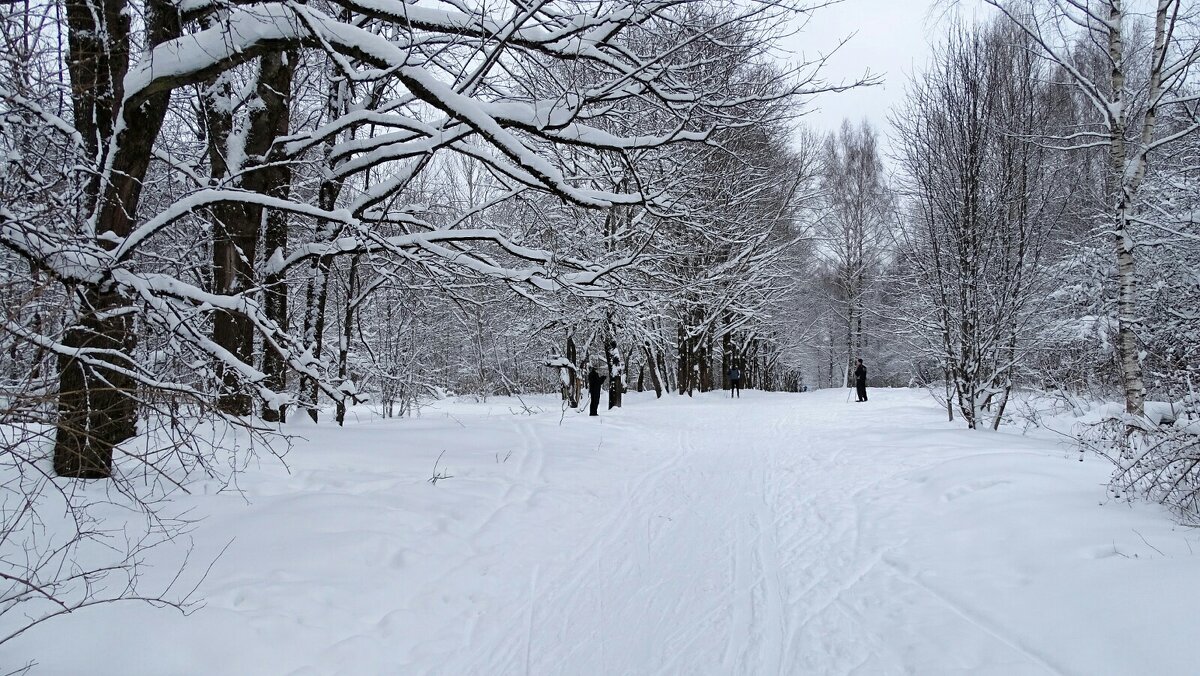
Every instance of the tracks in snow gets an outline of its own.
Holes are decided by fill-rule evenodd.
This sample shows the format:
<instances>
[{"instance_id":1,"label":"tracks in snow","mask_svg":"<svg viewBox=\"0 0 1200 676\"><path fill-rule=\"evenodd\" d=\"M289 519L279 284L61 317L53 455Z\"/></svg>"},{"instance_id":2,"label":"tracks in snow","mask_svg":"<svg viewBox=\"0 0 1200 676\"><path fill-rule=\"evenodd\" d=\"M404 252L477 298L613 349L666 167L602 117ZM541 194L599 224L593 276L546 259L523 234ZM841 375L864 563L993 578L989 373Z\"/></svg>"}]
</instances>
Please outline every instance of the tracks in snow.
<instances>
[{"instance_id":1,"label":"tracks in snow","mask_svg":"<svg viewBox=\"0 0 1200 676\"><path fill-rule=\"evenodd\" d=\"M937 654L942 639L906 625L915 606L986 635L1012 664L1055 671L1044 659L946 602L921 582L888 564L888 551L903 544L909 518L882 488L911 467L911 459L888 456L885 430L871 435L851 407L814 406L812 398L766 397L630 408L606 419L570 420L564 425L515 422L523 442L515 482L497 510L513 511L543 492L558 501L528 509L525 537L487 565L494 576L522 581L498 592L457 655L432 670L439 673L552 674L674 674L903 673L912 669L911 655ZM588 449L574 460L588 463L586 472L555 454L564 434L579 434L587 432L574 446ZM501 517L498 513L480 526L480 538Z\"/></svg>"}]
</instances>

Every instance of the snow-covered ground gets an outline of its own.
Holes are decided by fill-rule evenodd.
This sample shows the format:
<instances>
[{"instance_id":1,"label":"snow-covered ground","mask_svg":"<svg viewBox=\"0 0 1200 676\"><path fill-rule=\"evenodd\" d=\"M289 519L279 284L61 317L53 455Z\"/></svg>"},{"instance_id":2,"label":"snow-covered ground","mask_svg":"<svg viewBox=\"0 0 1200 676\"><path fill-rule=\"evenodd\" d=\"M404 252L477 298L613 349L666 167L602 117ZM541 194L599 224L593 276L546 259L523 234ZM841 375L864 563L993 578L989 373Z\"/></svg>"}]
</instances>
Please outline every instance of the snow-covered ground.
<instances>
[{"instance_id":1,"label":"snow-covered ground","mask_svg":"<svg viewBox=\"0 0 1200 676\"><path fill-rule=\"evenodd\" d=\"M514 400L439 403L418 418L290 428L304 437L286 457L290 471L267 457L239 478L244 494L193 495L180 505L205 518L194 534L197 561L228 547L200 589L208 604L189 617L140 605L102 606L38 627L0 650L0 666L38 660L34 674L555 674L1196 674L1195 640L1200 604L1200 532L1176 527L1158 507L1104 504L1108 467L1041 438L959 429L921 391L875 390L868 404L847 403L845 391L686 398L632 395L623 409L594 418L561 412L551 398L525 399L546 411L531 416ZM448 477L430 484L436 458L444 452L437 470Z\"/></svg>"}]
</instances>

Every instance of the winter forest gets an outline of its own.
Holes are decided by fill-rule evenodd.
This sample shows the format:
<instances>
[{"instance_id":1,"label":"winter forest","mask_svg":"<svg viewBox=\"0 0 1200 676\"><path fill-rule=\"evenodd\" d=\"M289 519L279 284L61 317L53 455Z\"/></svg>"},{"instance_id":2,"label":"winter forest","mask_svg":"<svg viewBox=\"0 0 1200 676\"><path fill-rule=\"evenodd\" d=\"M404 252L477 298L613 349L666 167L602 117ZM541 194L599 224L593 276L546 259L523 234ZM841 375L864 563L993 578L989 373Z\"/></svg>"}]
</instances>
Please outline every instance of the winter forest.
<instances>
[{"instance_id":1,"label":"winter forest","mask_svg":"<svg viewBox=\"0 0 1200 676\"><path fill-rule=\"evenodd\" d=\"M0 673L244 673L850 673L947 673L1132 673L1177 673L1179 645L1114 650L1093 664L1087 637L1037 645L1038 626L972 584L940 589L934 569L997 581L1008 569L925 539L1004 514L992 535L971 535L979 556L1006 539L1064 581L1083 564L1051 569L1040 522L1071 531L1105 568L1063 584L1089 599L1115 580L1135 581L1113 601L1128 611L1155 577L1184 585L1163 619L1200 598L1193 574L1200 495L1200 4L1187 0L943 0L925 7L930 53L911 70L880 63L852 78L828 75L842 49L804 49L814 18L856 0L6 0L0 13ZM294 663L248 637L219 657L158 645L140 668L100 625L136 635L165 619L219 653L241 631L296 641ZM901 93L883 121L810 122L820 102L886 87ZM344 627L393 611L341 644L302 618L290 630L262 618L304 617L320 606ZM932 633L956 636L918 586L975 619L956 650L926 645ZM359 577L371 594L333 585L311 599L289 556L332 578ZM674 619L692 633L619 634L620 614ZM840 580L868 560L833 545L850 532L879 551L854 580ZM848 404L858 362L866 363L871 400ZM603 377L599 422L587 415L590 371ZM894 514L896 531L927 525L901 544L885 545ZM843 590L822 605L809 575ZM666 572L656 546L692 563ZM509 567L514 581L487 585L476 578ZM352 605L362 595L405 599L384 606ZM1118 619L1089 639L1130 635ZM1104 615L1083 601L1065 601L1083 616ZM54 655L65 644L91 658ZM947 484L925 508L923 491Z\"/></svg>"}]
</instances>

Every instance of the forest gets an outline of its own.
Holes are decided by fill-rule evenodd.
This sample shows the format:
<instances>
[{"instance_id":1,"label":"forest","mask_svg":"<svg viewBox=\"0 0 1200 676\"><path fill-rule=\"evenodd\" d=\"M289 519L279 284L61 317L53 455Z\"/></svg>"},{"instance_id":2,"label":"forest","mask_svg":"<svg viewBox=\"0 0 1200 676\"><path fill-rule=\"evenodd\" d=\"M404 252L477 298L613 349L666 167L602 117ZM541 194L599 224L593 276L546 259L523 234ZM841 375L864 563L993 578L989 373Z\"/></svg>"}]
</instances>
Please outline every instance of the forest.
<instances>
[{"instance_id":1,"label":"forest","mask_svg":"<svg viewBox=\"0 0 1200 676\"><path fill-rule=\"evenodd\" d=\"M509 0L18 0L0 4L0 559L0 644L50 618L121 598L176 603L136 586L142 553L188 530L163 507L200 478L234 484L251 457L285 456L290 422L338 427L359 409L383 418L410 418L437 399L554 394L566 412L583 407L589 368L606 376L605 407L619 408L630 391L680 398L728 388L730 368L741 370L745 387L777 393L847 387L859 358L870 367L871 386L925 389L955 425L981 431L1037 422L1026 402L1032 392L1069 411L1108 402L1112 412L1070 442L1112 461L1111 496L1162 503L1185 524L1200 519L1200 8L1183 0L980 0L987 18L947 17L924 70L910 77L887 128L852 118L834 129L813 128L805 115L819 99L881 84L876 74L845 82L825 77L832 54L801 57L781 51L827 3L808 0ZM147 515L142 536L112 539L103 515L114 501ZM111 560L82 565L76 555L101 543Z\"/></svg>"}]
</instances>

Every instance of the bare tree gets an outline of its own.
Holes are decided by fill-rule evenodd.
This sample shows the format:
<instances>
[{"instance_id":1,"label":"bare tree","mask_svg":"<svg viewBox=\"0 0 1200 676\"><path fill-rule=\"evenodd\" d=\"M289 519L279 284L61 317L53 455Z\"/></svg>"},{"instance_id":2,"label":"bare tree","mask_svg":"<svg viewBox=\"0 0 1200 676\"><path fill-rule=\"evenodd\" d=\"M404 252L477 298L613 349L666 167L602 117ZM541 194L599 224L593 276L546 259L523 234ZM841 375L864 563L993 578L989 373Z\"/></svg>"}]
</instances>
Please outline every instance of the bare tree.
<instances>
[{"instance_id":1,"label":"bare tree","mask_svg":"<svg viewBox=\"0 0 1200 676\"><path fill-rule=\"evenodd\" d=\"M158 0L68 0L62 5L35 0L5 7L1 99L0 252L5 303L0 362L5 389L0 460L18 465L3 516L3 555L27 553L24 571L6 566L5 610L43 601L63 612L100 599L97 576L110 571L117 597L181 604L183 599L137 589L137 556L154 538L112 547L119 559L101 571L65 565L95 533L81 479L111 479L104 485L141 507L153 534L180 534L187 524L170 522L159 501L196 477L229 477L246 454L222 453L232 466L218 466L210 430L233 424L257 443L268 434L288 410L333 401L342 420L359 392L370 385L401 414L453 379L465 360L462 303L480 310L474 336L478 372L512 390L551 382L530 368L539 335L564 336L563 306L586 306L584 316L598 319L609 306L631 313L667 257L651 246L661 227L675 221L694 229L713 213L729 225L732 213L692 209L689 180L702 159L737 157L733 139L776 149L779 113L815 93L841 88L819 81L816 62L793 70L765 69L774 35L805 6L768 0L718 8L700 0L596 5L455 3L437 7L408 3L162 2ZM729 239L707 274L715 284L742 277L740 292L727 292L705 320L730 313L782 245L776 231L787 221L787 196L756 162L730 205L757 205L760 230ZM45 508L80 519L51 550L24 549ZM441 175L454 157L476 171L478 192L465 198ZM612 334L624 362L645 335L615 316ZM583 354L606 350L600 331L577 330ZM658 311L645 319L661 339L668 317ZM653 359L661 386L670 386L662 350ZM52 458L39 450L53 437Z\"/></svg>"},{"instance_id":2,"label":"bare tree","mask_svg":"<svg viewBox=\"0 0 1200 676\"><path fill-rule=\"evenodd\" d=\"M842 355L843 386L849 386L848 374L853 371L855 360L865 355L865 339L872 327L863 330L871 293L883 262L883 243L892 210L890 194L885 184L883 163L878 151L875 131L865 122L855 128L845 119L839 131L826 139L823 158L822 187L827 206L827 215L818 221L819 250L827 262L834 286L836 310L840 318L844 351Z\"/></svg>"},{"instance_id":3,"label":"bare tree","mask_svg":"<svg viewBox=\"0 0 1200 676\"><path fill-rule=\"evenodd\" d=\"M908 198L912 208L912 228L903 232L902 250L918 304L912 308L911 324L924 338L946 375L947 406L957 408L970 428L983 426L986 409L993 409L993 426L998 426L1033 330L1030 323L1036 315L1030 301L1038 291L1039 260L1048 235L1055 182L1049 179L1044 150L1032 141L1046 127L1046 86L1038 84L1042 77L1019 33L1003 25L977 28L955 27L924 78L910 85L906 108L895 117Z\"/></svg>"},{"instance_id":4,"label":"bare tree","mask_svg":"<svg viewBox=\"0 0 1200 676\"><path fill-rule=\"evenodd\" d=\"M1028 36L1039 53L1053 64L1083 96L1092 115L1076 129L1053 139L1062 149L1075 150L1100 147L1107 150L1109 165L1104 187L1104 206L1097 205L1097 212L1104 220L1113 244L1117 285L1117 339L1126 412L1138 418L1144 414L1145 388L1138 335L1141 328L1135 258L1137 240L1133 225L1139 215L1141 190L1153 155L1200 130L1200 119L1163 132L1159 121L1164 111L1178 108L1191 109L1198 98L1181 87L1200 58L1200 46L1193 22L1194 8L1182 0L1154 0L1150 41L1144 47L1129 39L1137 31L1140 12L1124 0L1027 0L1015 3L985 0ZM1095 50L1073 49L1073 43L1103 46L1104 68L1090 69L1084 59Z\"/></svg>"},{"instance_id":5,"label":"bare tree","mask_svg":"<svg viewBox=\"0 0 1200 676\"><path fill-rule=\"evenodd\" d=\"M43 335L45 347L61 357L60 428L55 461L61 474L95 478L110 475L113 447L134 433L136 388L164 389L181 396L207 397L202 387L161 377L134 356L139 322L171 336L215 365L228 412L247 412L244 389L277 409L281 398L247 351L257 342L335 402L345 397L320 350L328 264L336 258L384 253L425 266L458 269L539 292L603 286L609 274L631 263L625 256L598 263L515 242L495 228L465 228L462 215L439 225L427 206L396 200L439 152L467 155L482 163L502 188L493 203L530 191L543 191L584 209L651 203L669 199L634 180L626 191L581 186L557 150L568 147L618 158L677 144L704 142L723 124L748 125L740 113L756 102L779 101L822 88L809 80L764 90L757 72L748 83L721 73L689 72L685 46L726 24L771 26L789 13L784 6L757 4L718 23L695 23L679 6L655 4L633 9L617 7L576 27L573 10L516 10L509 16L410 9L396 17L386 8L346 3L334 17L314 7L251 2L212 13L213 5L198 3L183 17L171 7L146 3L145 49L131 30L124 0L105 0L97 13L89 3L67 8L75 124L53 119L48 127L82 140L77 164L88 167L80 227L4 217L0 242L77 291L75 327L60 341ZM234 183L212 186L205 183L156 213L142 213L141 187L151 164L173 90L214 81L259 58L259 101L281 93L268 80L288 49L321 52L345 75L332 84L338 101L315 127L293 131L284 144L273 143L282 126L282 106L253 106L263 135L244 139L255 162L289 162L323 147L322 187L311 204L295 191L288 199L244 182L261 179L261 172L216 171ZM267 211L321 224L317 236L265 261L258 275L276 278L295 267L315 261L317 278L306 335L292 336L260 303L259 281L248 274L257 255L255 216ZM150 252L157 237L212 210L225 228L212 253L222 262L212 290L158 271ZM658 123L655 132L620 137L597 126L624 101L639 101ZM500 61L510 70L532 72L550 61L576 64L577 79L526 86L491 77ZM628 37L649 36L666 24L690 26L644 56L619 46ZM494 57L448 83L433 73L456 72L455 50L492 50ZM436 38L389 41L378 33L384 28L404 35L451 36L453 51L434 46ZM396 172L365 184L362 172L388 165ZM205 23L185 33L182 19L207 16ZM195 164L173 159L170 169L187 174ZM738 51L762 37L748 29ZM365 107L348 106L356 88ZM657 58L672 67L646 70ZM215 341L205 323L215 322Z\"/></svg>"}]
</instances>

